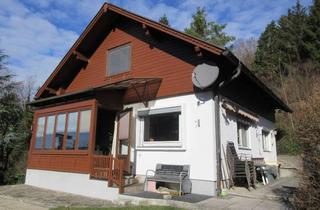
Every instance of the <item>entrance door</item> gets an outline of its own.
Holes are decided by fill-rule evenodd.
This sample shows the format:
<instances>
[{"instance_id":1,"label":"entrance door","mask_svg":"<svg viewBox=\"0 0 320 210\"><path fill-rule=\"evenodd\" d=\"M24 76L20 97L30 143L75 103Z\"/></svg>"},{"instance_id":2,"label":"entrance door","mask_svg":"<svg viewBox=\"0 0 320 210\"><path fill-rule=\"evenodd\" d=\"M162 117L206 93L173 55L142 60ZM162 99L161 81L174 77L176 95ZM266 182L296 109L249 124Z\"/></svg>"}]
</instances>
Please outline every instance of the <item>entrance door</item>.
<instances>
[{"instance_id":1,"label":"entrance door","mask_svg":"<svg viewBox=\"0 0 320 210\"><path fill-rule=\"evenodd\" d=\"M117 142L116 156L118 159L122 159L124 162L124 170L126 173L131 174L130 152L131 146L131 126L132 110L124 110L118 114L117 119L118 123Z\"/></svg>"}]
</instances>

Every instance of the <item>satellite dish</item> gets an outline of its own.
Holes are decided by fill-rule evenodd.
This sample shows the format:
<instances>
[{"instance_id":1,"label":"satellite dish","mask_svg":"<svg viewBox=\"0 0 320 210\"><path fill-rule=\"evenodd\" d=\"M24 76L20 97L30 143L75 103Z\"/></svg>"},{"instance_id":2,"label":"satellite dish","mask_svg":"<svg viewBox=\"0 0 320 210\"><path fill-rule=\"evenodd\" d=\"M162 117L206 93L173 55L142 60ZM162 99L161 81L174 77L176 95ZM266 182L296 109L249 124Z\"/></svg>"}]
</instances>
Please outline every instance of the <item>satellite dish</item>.
<instances>
[{"instance_id":1,"label":"satellite dish","mask_svg":"<svg viewBox=\"0 0 320 210\"><path fill-rule=\"evenodd\" d=\"M195 86L201 89L203 89L211 85L215 82L218 77L219 73L219 69L218 67L214 65L211 65L204 63L201 64L196 66L193 71L192 76L192 81Z\"/></svg>"}]
</instances>

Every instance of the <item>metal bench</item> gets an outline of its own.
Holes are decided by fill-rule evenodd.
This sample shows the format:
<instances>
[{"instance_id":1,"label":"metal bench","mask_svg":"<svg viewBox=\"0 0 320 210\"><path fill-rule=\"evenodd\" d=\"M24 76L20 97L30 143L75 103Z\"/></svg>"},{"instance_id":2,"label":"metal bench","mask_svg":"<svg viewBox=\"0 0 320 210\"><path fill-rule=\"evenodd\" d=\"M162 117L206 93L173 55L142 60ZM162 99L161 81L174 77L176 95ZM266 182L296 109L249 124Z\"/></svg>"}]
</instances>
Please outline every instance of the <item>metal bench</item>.
<instances>
[{"instance_id":1,"label":"metal bench","mask_svg":"<svg viewBox=\"0 0 320 210\"><path fill-rule=\"evenodd\" d=\"M170 183L174 183L179 184L179 194L181 195L182 191L184 193L191 193L191 182L189 178L189 173L190 169L189 165L173 165L161 164L157 164L156 167L156 171L149 169L146 172L145 185L145 189L148 182L149 181L159 182Z\"/></svg>"}]
</instances>

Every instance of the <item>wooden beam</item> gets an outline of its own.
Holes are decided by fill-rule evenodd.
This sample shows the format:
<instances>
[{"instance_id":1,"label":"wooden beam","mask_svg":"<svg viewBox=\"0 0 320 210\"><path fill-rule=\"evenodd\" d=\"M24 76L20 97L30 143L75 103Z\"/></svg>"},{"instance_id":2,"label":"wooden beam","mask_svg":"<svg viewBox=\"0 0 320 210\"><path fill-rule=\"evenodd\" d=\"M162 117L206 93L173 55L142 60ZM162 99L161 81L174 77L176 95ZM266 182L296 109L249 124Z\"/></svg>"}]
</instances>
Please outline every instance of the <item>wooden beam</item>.
<instances>
[{"instance_id":1,"label":"wooden beam","mask_svg":"<svg viewBox=\"0 0 320 210\"><path fill-rule=\"evenodd\" d=\"M56 95L57 91L56 90L52 88L46 87L45 90L47 90L49 93L54 94Z\"/></svg>"},{"instance_id":2,"label":"wooden beam","mask_svg":"<svg viewBox=\"0 0 320 210\"><path fill-rule=\"evenodd\" d=\"M147 85L145 82L144 91L143 89L143 94L140 94L135 85L136 84L131 84L131 85L134 90L136 94L139 98L142 103L143 103L145 107L148 107L148 100L145 96L145 92L147 87Z\"/></svg>"},{"instance_id":3,"label":"wooden beam","mask_svg":"<svg viewBox=\"0 0 320 210\"><path fill-rule=\"evenodd\" d=\"M84 55L79 52L75 51L73 51L73 53L76 57L76 59L83 61L88 63L89 62L89 58L88 58Z\"/></svg>"},{"instance_id":4,"label":"wooden beam","mask_svg":"<svg viewBox=\"0 0 320 210\"><path fill-rule=\"evenodd\" d=\"M146 24L143 23L142 26L142 30L143 28L144 33L146 36L150 36L150 32Z\"/></svg>"},{"instance_id":5,"label":"wooden beam","mask_svg":"<svg viewBox=\"0 0 320 210\"><path fill-rule=\"evenodd\" d=\"M147 28L146 24L143 23L142 26L143 30L147 30Z\"/></svg>"},{"instance_id":6,"label":"wooden beam","mask_svg":"<svg viewBox=\"0 0 320 210\"><path fill-rule=\"evenodd\" d=\"M61 87L57 90L56 95L63 95L65 93L65 89Z\"/></svg>"},{"instance_id":7,"label":"wooden beam","mask_svg":"<svg viewBox=\"0 0 320 210\"><path fill-rule=\"evenodd\" d=\"M109 5L105 4L103 7L103 13L106 13L108 11Z\"/></svg>"},{"instance_id":8,"label":"wooden beam","mask_svg":"<svg viewBox=\"0 0 320 210\"><path fill-rule=\"evenodd\" d=\"M198 46L194 46L194 51L196 52L197 56L202 56L202 52L200 47Z\"/></svg>"}]
</instances>

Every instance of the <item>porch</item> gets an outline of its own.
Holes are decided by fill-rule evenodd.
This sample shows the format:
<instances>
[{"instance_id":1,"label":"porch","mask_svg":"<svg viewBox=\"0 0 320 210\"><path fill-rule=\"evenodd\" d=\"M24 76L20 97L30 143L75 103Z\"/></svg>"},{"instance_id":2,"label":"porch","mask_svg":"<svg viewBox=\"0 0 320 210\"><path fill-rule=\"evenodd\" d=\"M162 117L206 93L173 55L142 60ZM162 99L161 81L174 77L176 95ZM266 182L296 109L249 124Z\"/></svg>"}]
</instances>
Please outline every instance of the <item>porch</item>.
<instances>
[{"instance_id":1,"label":"porch","mask_svg":"<svg viewBox=\"0 0 320 210\"><path fill-rule=\"evenodd\" d=\"M147 100L155 96L156 88L151 92L150 87L159 84L160 79L154 78L136 78L124 77L115 81L111 81L104 85L76 92L59 95L37 100L29 104L35 107L35 111L33 135L28 158L28 169L35 170L40 170L82 174L87 175L93 180L104 180L108 181L108 186L117 186L122 193L124 185L133 182L130 176L132 173L132 164L130 160L131 132L131 110L123 110L124 103L140 102L147 103ZM148 97L144 94L148 88ZM129 180L124 178L124 176L129 177Z\"/></svg>"}]
</instances>

